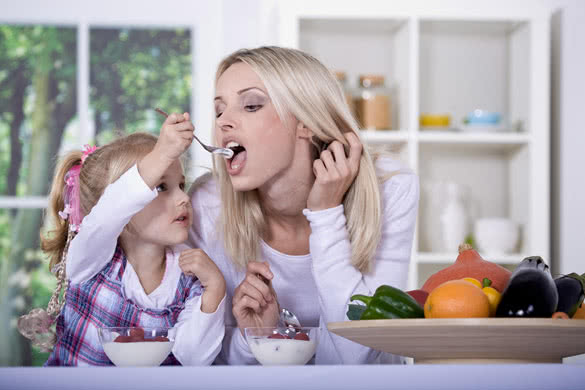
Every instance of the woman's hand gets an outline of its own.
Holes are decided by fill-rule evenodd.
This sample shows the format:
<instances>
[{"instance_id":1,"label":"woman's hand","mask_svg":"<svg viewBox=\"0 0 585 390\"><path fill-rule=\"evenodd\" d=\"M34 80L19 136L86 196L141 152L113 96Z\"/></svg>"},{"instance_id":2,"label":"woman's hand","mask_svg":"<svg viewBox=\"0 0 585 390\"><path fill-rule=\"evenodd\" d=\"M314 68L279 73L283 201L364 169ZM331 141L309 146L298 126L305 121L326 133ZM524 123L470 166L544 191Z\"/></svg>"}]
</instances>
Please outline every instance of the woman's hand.
<instances>
[{"instance_id":1,"label":"woman's hand","mask_svg":"<svg viewBox=\"0 0 585 390\"><path fill-rule=\"evenodd\" d=\"M207 255L202 249L188 249L181 253L179 259L179 266L185 275L197 277L204 289L201 299L201 311L207 313L214 313L225 295L226 289L226 285L225 280L221 272L217 266Z\"/></svg>"},{"instance_id":2,"label":"woman's hand","mask_svg":"<svg viewBox=\"0 0 585 390\"><path fill-rule=\"evenodd\" d=\"M349 144L349 156L346 157L343 145L337 141L332 142L327 149L321 153L320 158L315 160L313 164L313 170L316 178L307 200L307 208L313 211L322 210L338 206L342 203L345 194L358 174L361 155L363 147L357 135L353 132L349 132L344 135Z\"/></svg>"},{"instance_id":3,"label":"woman's hand","mask_svg":"<svg viewBox=\"0 0 585 390\"><path fill-rule=\"evenodd\" d=\"M246 327L274 326L278 323L279 309L276 294L270 283L273 277L273 275L267 263L255 262L250 262L247 267L246 276L239 286L234 291L232 312L236 320L241 331Z\"/></svg>"},{"instance_id":4,"label":"woman's hand","mask_svg":"<svg viewBox=\"0 0 585 390\"><path fill-rule=\"evenodd\" d=\"M189 113L180 114L176 113L172 113L167 117L162 126L158 140L156 144L155 149L160 155L163 158L173 161L180 157L190 146L194 138L194 126L190 119Z\"/></svg>"}]
</instances>

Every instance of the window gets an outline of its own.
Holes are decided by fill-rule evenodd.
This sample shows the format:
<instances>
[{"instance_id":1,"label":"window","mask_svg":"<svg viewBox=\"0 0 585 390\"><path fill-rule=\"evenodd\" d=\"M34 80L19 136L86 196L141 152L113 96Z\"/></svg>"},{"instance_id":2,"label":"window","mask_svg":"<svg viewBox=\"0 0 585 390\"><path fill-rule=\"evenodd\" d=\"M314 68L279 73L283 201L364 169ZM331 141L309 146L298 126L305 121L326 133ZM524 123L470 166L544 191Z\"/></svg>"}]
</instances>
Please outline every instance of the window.
<instances>
[{"instance_id":1,"label":"window","mask_svg":"<svg viewBox=\"0 0 585 390\"><path fill-rule=\"evenodd\" d=\"M157 106L168 112L191 112L201 139L209 139L212 123L212 92L214 68L219 58L218 27L212 23L220 18L218 5L202 2L172 1L164 3L164 9L154 8L137 1L127 1L122 9L120 3L107 0L98 4L87 4L83 10L73 2L61 2L57 6L39 3L39 9L24 9L26 5L12 4L0 18L0 324L11 331L0 334L0 365L41 365L48 356L32 348L15 328L17 317L35 307L45 307L56 281L48 271L48 264L39 247L39 232L43 223L43 215L57 157L67 151L87 143L101 145L119 136L138 131L145 131L157 134L163 119L153 110ZM189 154L190 161L186 167L187 177L192 179L202 172L199 166L210 166L210 158L193 147Z\"/></svg>"}]
</instances>

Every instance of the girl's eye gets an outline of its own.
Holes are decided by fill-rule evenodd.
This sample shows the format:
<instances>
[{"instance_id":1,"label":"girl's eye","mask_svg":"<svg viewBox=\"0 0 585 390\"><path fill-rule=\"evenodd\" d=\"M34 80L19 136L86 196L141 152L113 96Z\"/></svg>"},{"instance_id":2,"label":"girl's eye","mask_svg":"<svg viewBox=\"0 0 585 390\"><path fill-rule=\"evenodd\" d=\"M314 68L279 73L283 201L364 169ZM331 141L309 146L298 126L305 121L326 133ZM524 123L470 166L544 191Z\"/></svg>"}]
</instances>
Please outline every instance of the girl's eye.
<instances>
[{"instance_id":1,"label":"girl's eye","mask_svg":"<svg viewBox=\"0 0 585 390\"><path fill-rule=\"evenodd\" d=\"M167 187L165 183L162 183L160 184L156 187L157 192L158 191L159 192L163 192L167 190Z\"/></svg>"},{"instance_id":2,"label":"girl's eye","mask_svg":"<svg viewBox=\"0 0 585 390\"><path fill-rule=\"evenodd\" d=\"M246 111L250 112L254 112L259 110L261 107L262 109L262 105L246 105L245 107Z\"/></svg>"},{"instance_id":3,"label":"girl's eye","mask_svg":"<svg viewBox=\"0 0 585 390\"><path fill-rule=\"evenodd\" d=\"M185 189L185 183L181 183L179 186L179 187L183 192Z\"/></svg>"}]
</instances>

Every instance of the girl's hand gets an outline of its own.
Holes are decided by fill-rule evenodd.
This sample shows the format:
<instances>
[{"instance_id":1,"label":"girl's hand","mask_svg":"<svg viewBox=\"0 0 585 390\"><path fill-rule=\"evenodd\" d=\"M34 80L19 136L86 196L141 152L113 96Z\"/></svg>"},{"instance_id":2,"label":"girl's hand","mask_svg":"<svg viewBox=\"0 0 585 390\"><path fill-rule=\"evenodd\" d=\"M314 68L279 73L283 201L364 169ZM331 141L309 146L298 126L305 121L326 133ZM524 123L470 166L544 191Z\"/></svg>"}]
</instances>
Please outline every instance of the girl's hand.
<instances>
[{"instance_id":1,"label":"girl's hand","mask_svg":"<svg viewBox=\"0 0 585 390\"><path fill-rule=\"evenodd\" d=\"M179 266L185 275L197 277L204 288L204 292L202 296L201 311L208 313L214 313L225 295L226 287L225 279L217 266L207 255L202 249L188 249L181 253L179 259Z\"/></svg>"},{"instance_id":2,"label":"girl's hand","mask_svg":"<svg viewBox=\"0 0 585 390\"><path fill-rule=\"evenodd\" d=\"M194 126L190 119L189 113L180 114L176 113L172 113L167 117L162 126L158 140L155 146L155 150L159 153L161 157L169 161L173 161L180 157L190 146L194 138Z\"/></svg>"},{"instance_id":3,"label":"girl's hand","mask_svg":"<svg viewBox=\"0 0 585 390\"><path fill-rule=\"evenodd\" d=\"M359 165L363 147L357 135L353 132L349 132L344 135L349 144L349 156L346 157L343 145L337 141L333 141L326 150L321 153L320 158L315 160L313 164L313 170L316 178L307 200L307 208L313 211L322 210L338 206L342 203L345 194L353 182L359 170Z\"/></svg>"},{"instance_id":4,"label":"girl's hand","mask_svg":"<svg viewBox=\"0 0 585 390\"><path fill-rule=\"evenodd\" d=\"M245 327L262 327L274 326L278 323L279 307L275 291L272 287L271 282L273 275L267 263L255 262L249 262L247 268L246 276L239 286L234 291L232 312L242 333Z\"/></svg>"}]
</instances>

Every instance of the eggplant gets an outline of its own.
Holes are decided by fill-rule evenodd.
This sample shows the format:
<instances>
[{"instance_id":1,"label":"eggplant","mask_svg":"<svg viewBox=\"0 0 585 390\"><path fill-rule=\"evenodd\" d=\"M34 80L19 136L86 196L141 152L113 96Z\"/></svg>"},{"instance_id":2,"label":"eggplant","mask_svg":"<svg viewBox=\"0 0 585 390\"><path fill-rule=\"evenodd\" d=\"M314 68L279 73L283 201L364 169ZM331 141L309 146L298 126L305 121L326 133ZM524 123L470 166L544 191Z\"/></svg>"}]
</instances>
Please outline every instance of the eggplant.
<instances>
[{"instance_id":1,"label":"eggplant","mask_svg":"<svg viewBox=\"0 0 585 390\"><path fill-rule=\"evenodd\" d=\"M571 319L585 298L585 274L579 275L575 273L570 273L572 274L565 275L555 279L555 285L556 285L559 297L557 311L566 313Z\"/></svg>"},{"instance_id":2,"label":"eggplant","mask_svg":"<svg viewBox=\"0 0 585 390\"><path fill-rule=\"evenodd\" d=\"M502 294L501 300L496 311L496 317L546 317L550 318L557 308L559 298L556 286L548 267L540 256L532 256L524 259L516 268L513 272L507 285Z\"/></svg>"}]
</instances>

